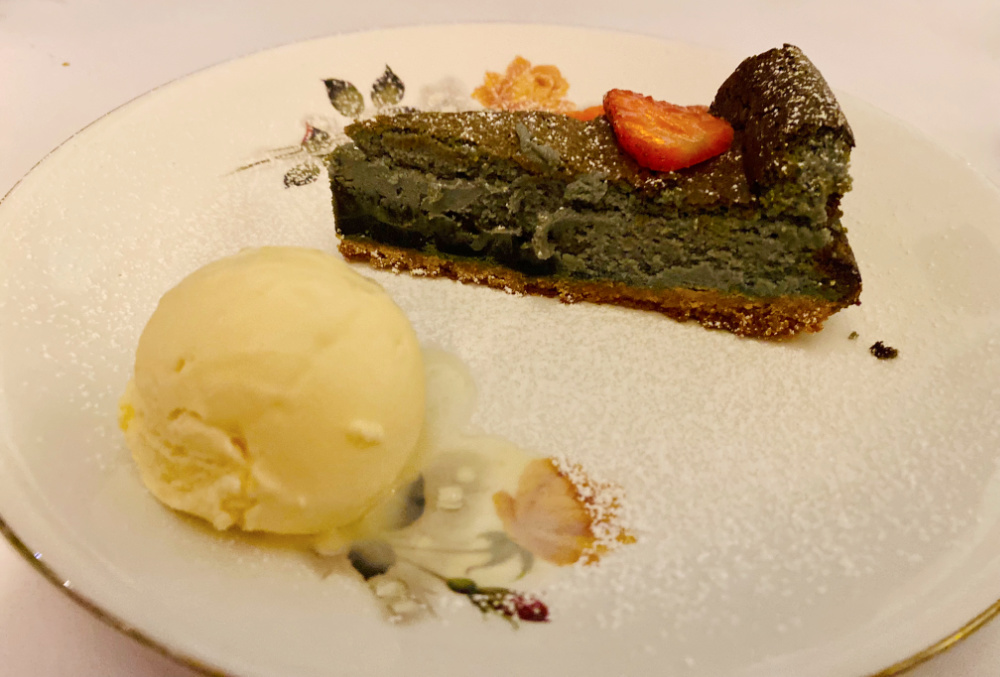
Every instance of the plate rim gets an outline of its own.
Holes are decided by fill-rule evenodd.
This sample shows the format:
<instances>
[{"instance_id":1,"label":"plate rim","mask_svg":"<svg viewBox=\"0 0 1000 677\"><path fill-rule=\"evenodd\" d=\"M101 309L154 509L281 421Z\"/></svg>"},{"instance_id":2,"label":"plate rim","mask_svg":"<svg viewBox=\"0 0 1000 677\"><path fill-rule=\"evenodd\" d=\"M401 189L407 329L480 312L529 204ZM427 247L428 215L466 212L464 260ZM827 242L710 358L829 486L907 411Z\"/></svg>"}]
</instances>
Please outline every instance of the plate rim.
<instances>
[{"instance_id":1,"label":"plate rim","mask_svg":"<svg viewBox=\"0 0 1000 677\"><path fill-rule=\"evenodd\" d=\"M34 556L33 552L0 515L0 534L31 567L53 586L81 608L112 629L184 667L191 669L206 677L242 677L236 673L231 673L205 663L179 650L170 647L131 625L72 587L68 580L58 574L54 568ZM957 630L944 636L930 646L895 663L875 673L871 673L866 677L897 677L942 654L973 634L1000 615L1000 598Z\"/></svg>"},{"instance_id":2,"label":"plate rim","mask_svg":"<svg viewBox=\"0 0 1000 677\"><path fill-rule=\"evenodd\" d=\"M331 32L323 35L266 46L217 61L169 79L123 101L72 133L39 158L0 198L0 206L44 163L79 135L125 108L160 90L210 70L267 53L293 48L302 45L345 38L379 34L415 32L428 29L481 29L485 27L520 29L544 28L560 29L597 34L639 37L663 44L689 47L739 60L745 58L728 50L695 41L684 40L633 30L600 28L588 25L559 22L520 22L483 20L401 25ZM0 514L0 535L29 566L79 607L110 628L184 667L207 677L243 677L202 661L135 627L73 587L70 582L36 554ZM864 677L898 677L946 652L1000 616L1000 599L997 599L956 630L948 633L929 646ZM962 165L1000 199L1000 184L954 149L940 142L908 121L844 90L833 88L837 95L846 94L907 132L920 138Z\"/></svg>"}]
</instances>

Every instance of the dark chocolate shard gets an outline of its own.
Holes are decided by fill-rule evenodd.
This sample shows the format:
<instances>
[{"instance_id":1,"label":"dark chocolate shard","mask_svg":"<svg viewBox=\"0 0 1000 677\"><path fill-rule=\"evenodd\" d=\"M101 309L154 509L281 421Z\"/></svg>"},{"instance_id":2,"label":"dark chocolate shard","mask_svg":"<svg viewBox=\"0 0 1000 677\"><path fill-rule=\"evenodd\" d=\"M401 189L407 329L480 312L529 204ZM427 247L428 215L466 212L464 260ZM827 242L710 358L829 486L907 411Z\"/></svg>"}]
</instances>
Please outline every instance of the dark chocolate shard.
<instances>
[{"instance_id":1,"label":"dark chocolate shard","mask_svg":"<svg viewBox=\"0 0 1000 677\"><path fill-rule=\"evenodd\" d=\"M790 146L825 131L853 147L854 139L853 133L830 87L820 72L798 47L787 45L745 59L721 86L710 108L712 114L726 119L735 129L743 132L744 156L747 178L754 184L768 184L781 178L781 167Z\"/></svg>"}]
</instances>

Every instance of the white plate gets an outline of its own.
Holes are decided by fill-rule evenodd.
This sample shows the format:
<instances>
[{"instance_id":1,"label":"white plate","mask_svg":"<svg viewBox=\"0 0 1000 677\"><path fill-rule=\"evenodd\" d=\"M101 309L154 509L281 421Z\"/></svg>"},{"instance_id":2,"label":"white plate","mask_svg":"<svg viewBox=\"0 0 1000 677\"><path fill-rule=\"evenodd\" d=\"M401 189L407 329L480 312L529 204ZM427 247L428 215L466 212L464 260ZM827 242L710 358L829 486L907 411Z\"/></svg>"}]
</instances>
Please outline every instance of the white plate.
<instances>
[{"instance_id":1,"label":"white plate","mask_svg":"<svg viewBox=\"0 0 1000 677\"><path fill-rule=\"evenodd\" d=\"M362 587L344 578L318 576L304 557L210 534L162 508L141 487L115 425L116 401L128 376L138 334L162 292L199 265L248 245L293 244L336 248L326 179L286 190L280 160L236 174L231 171L271 149L297 143L305 120L336 119L321 79L343 77L365 92L388 63L407 85L405 104L418 105L448 77L465 93L517 54L561 68L579 105L595 104L608 87L629 88L681 103L706 103L740 58L631 35L562 28L484 25L417 28L329 38L273 50L213 68L165 86L100 119L47 157L0 205L0 516L47 573L122 626L187 661L239 675L665 674L727 676L847 677L880 671L947 638L1000 598L1000 438L995 420L1000 407L1000 194L961 162L865 104L841 97L858 139L845 218L864 279L863 305L837 314L821 334L779 344L742 340L641 312L516 297L444 281L376 274L411 316L422 339L456 353L468 364L481 390L476 423L544 454L567 454L599 476L624 485L640 542L607 558L600 566L563 571L559 580L537 582L553 610L553 622L512 632L501 622L481 622L474 611L445 605L438 620L405 629L384 624ZM901 350L898 360L878 362L867 350L878 339Z\"/></svg>"}]
</instances>

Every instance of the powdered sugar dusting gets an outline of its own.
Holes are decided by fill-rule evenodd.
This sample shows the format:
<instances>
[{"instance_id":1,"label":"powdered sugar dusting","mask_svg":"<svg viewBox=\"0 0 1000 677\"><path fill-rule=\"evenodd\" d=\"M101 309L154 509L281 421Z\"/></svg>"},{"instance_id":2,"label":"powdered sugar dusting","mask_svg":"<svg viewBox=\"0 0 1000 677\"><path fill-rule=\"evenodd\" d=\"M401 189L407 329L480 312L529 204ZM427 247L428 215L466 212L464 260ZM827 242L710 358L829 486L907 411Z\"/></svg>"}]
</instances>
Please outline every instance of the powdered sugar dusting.
<instances>
[{"instance_id":1,"label":"powdered sugar dusting","mask_svg":"<svg viewBox=\"0 0 1000 677\"><path fill-rule=\"evenodd\" d=\"M878 118L851 115L865 141L855 157L856 188L843 207L865 280L862 305L834 316L822 333L782 344L761 344L635 311L518 297L449 282L358 269L384 283L412 319L422 340L454 352L468 364L481 392L476 424L542 455L558 455L585 468L591 478L623 487L623 521L638 539L591 566L575 567L530 584L555 612L542 634L483 638L482 654L500 660L527 653L546 662L550 652L525 649L549 641L595 642L590 650L557 651L561 672L584 670L613 674L649 653L663 674L717 675L850 637L852 650L886 624L897 626L941 591L997 571L993 557L1000 514L996 459L1000 433L994 422L1000 401L1000 285L996 234L981 227L999 220L996 197L969 179L958 164ZM348 624L360 643L374 637L397 649L479 642L475 613L442 605L440 622L423 635L396 633L386 643L381 625L368 622L364 595L293 565L278 553L195 536L143 494L114 428L115 402L127 378L138 333L162 292L201 264L253 244L296 244L336 250L325 182L285 190L277 167L230 174L253 153L299 137L302 111L327 105L322 91L245 110L262 85L256 70L246 76L246 97L223 103L208 123L182 113L213 87L177 104L168 98L96 127L41 166L0 206L0 353L5 443L18 454L2 459L4 474L38 487L39 510L67 516L92 550L114 556L140 586L156 580L183 605L193 583L241 608L266 609L330 644ZM901 350L899 359L883 362L868 355L867 346L879 339ZM380 653L373 669L393 664Z\"/></svg>"},{"instance_id":2,"label":"powdered sugar dusting","mask_svg":"<svg viewBox=\"0 0 1000 677\"><path fill-rule=\"evenodd\" d=\"M811 345L765 346L606 308L532 308L515 310L520 343L532 346L533 359L520 359L503 348L514 338L491 297L472 295L490 329L481 342L467 337L458 342L482 384L490 428L514 420L516 440L543 453L562 452L595 476L621 484L639 544L616 552L594 570L582 569L550 585L551 603L584 627L592 623L628 634L666 630L673 640L706 632L717 638L754 635L765 645L792 647L816 628L805 619L825 618L824 627L846 633L858 618L887 602L886 581L913 574L940 559L974 526L978 500L970 485L982 487L995 470L988 444L957 450L950 440L954 423L946 388L928 385L960 382L972 377L973 364L934 359L922 331L898 331L893 340L916 353L910 363L882 364L847 340L847 328L860 320L837 322ZM493 373L480 357L487 348L506 365L501 374ZM1000 366L995 348L981 366L995 372ZM723 657L699 657L700 663L721 668ZM980 404L966 413L972 421L987 413Z\"/></svg>"},{"instance_id":3,"label":"powdered sugar dusting","mask_svg":"<svg viewBox=\"0 0 1000 677\"><path fill-rule=\"evenodd\" d=\"M605 554L618 548L623 545L634 543L635 537L631 534L628 502L621 488L609 482L596 480L581 465L562 456L553 459L559 472L572 483L589 514L591 521L590 528L595 540L594 545L590 551L585 553L582 560L585 564L594 564Z\"/></svg>"}]
</instances>

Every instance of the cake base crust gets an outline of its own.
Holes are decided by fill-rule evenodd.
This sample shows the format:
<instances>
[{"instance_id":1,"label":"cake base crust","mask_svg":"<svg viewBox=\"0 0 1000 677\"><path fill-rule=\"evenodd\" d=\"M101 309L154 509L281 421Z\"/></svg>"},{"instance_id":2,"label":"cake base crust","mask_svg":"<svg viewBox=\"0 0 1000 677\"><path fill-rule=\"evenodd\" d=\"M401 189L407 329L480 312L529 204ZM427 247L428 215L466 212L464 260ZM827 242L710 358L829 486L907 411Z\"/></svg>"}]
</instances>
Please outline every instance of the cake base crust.
<instances>
[{"instance_id":1,"label":"cake base crust","mask_svg":"<svg viewBox=\"0 0 1000 677\"><path fill-rule=\"evenodd\" d=\"M678 321L694 321L705 327L724 330L744 337L775 340L789 338L799 333L818 332L828 317L847 305L857 303L856 297L845 304L798 296L787 296L772 298L753 298L738 294L725 294L712 290L696 290L683 288L655 289L639 288L612 281L589 281L552 277L536 277L481 261L444 257L375 242L366 238L342 238L338 249L348 260L366 263L374 268L434 277L445 277L464 283L484 285L513 294L530 294L557 298L564 303L586 302L608 304L658 312Z\"/></svg>"}]
</instances>

